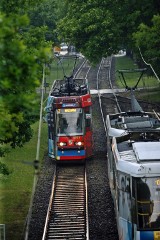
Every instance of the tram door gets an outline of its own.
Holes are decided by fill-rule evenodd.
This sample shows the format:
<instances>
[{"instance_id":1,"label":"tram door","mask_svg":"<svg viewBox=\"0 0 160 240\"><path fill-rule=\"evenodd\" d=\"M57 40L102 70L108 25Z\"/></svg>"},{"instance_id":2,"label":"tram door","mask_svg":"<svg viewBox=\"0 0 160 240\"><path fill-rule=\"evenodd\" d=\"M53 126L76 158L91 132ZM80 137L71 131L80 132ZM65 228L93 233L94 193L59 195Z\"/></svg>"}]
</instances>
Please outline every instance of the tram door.
<instances>
[{"instance_id":1,"label":"tram door","mask_svg":"<svg viewBox=\"0 0 160 240\"><path fill-rule=\"evenodd\" d=\"M52 110L49 114L48 112L47 118L48 124L48 152L49 156L54 158L55 156L55 135L54 124L55 120L54 117L54 113Z\"/></svg>"},{"instance_id":2,"label":"tram door","mask_svg":"<svg viewBox=\"0 0 160 240\"><path fill-rule=\"evenodd\" d=\"M92 128L92 124L91 109L92 108L88 107L85 110L85 130L86 146L86 157L89 157L93 155L93 141Z\"/></svg>"}]
</instances>

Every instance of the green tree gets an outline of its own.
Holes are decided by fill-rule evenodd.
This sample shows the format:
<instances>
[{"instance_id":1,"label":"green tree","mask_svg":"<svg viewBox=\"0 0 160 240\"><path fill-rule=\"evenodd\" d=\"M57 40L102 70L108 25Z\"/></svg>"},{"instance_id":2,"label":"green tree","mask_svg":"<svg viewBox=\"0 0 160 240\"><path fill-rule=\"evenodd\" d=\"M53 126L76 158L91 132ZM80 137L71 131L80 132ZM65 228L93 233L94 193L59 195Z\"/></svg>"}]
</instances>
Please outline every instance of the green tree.
<instances>
[{"instance_id":1,"label":"green tree","mask_svg":"<svg viewBox=\"0 0 160 240\"><path fill-rule=\"evenodd\" d=\"M118 31L120 31L120 34L119 45L127 49L131 49L133 50L135 46L135 43L133 37L133 33L137 32L138 26L142 23L149 25L151 25L151 20L154 14L157 14L160 9L160 5L158 0L150 0L152 1L144 0L139 1L137 0L119 0L114 4L114 8L112 8L113 15L115 20L115 22L118 26Z\"/></svg>"},{"instance_id":2,"label":"green tree","mask_svg":"<svg viewBox=\"0 0 160 240\"><path fill-rule=\"evenodd\" d=\"M1 12L5 13L6 15L17 14L19 15L20 14L22 15L27 12L30 7L33 7L41 3L43 0L15 0L17 1L13 0L1 0L0 4Z\"/></svg>"},{"instance_id":3,"label":"green tree","mask_svg":"<svg viewBox=\"0 0 160 240\"><path fill-rule=\"evenodd\" d=\"M46 27L45 39L53 42L55 37L54 36L54 32L56 24L55 5L55 0L43 0L42 2L35 7L35 6L29 10L30 25L32 26L39 27L46 26L47 28Z\"/></svg>"},{"instance_id":4,"label":"green tree","mask_svg":"<svg viewBox=\"0 0 160 240\"><path fill-rule=\"evenodd\" d=\"M152 25L150 26L148 26L142 23L139 27L137 32L133 34L137 48L140 48L146 61L152 65L158 75L160 75L160 71L159 67L160 63L160 48L159 50L160 42L160 34L159 36L160 28L160 16L158 15L154 15L152 21Z\"/></svg>"},{"instance_id":5,"label":"green tree","mask_svg":"<svg viewBox=\"0 0 160 240\"><path fill-rule=\"evenodd\" d=\"M12 16L8 17L1 13L0 18L0 44L1 42L0 53L1 56L0 61L0 82L1 80L0 89L0 144L7 143L11 143L12 147L18 146L22 146L24 142L29 140L31 136L31 131L27 114L29 112L33 109L33 104L35 104L35 87L39 86L39 81L37 78L37 72L38 66L33 56L27 53L26 46L23 41L16 38L15 37L20 27L25 26L29 20L24 16L17 16L16 21Z\"/></svg>"},{"instance_id":6,"label":"green tree","mask_svg":"<svg viewBox=\"0 0 160 240\"><path fill-rule=\"evenodd\" d=\"M66 0L68 7L66 15L58 24L58 33L62 39L64 39L75 44L78 49L90 60L93 62L98 61L101 57L115 52L122 48L130 49L134 49L135 43L133 37L133 33L137 32L138 27L142 22L150 27L152 23L151 21L152 17L160 11L160 4L159 0L150 0L152 1L144 0L140 1L136 0L122 0L116 1L106 0L102 1L98 0L87 0L83 1L77 0Z\"/></svg>"},{"instance_id":7,"label":"green tree","mask_svg":"<svg viewBox=\"0 0 160 240\"><path fill-rule=\"evenodd\" d=\"M57 21L58 20L63 19L61 18L65 17L66 13L68 10L68 2L64 0L60 1L59 0L55 0L55 5L56 3L55 7L56 5L55 12Z\"/></svg>"},{"instance_id":8,"label":"green tree","mask_svg":"<svg viewBox=\"0 0 160 240\"><path fill-rule=\"evenodd\" d=\"M38 111L38 100L35 87L39 86L42 75L42 64L49 61L51 57L51 43L46 41L47 26L42 26L34 27L29 24L29 20L27 13L31 7L36 7L36 4L42 3L42 0L34 1L25 0L11 1L13 0L5 1L2 0L0 4L1 11L0 16L0 53L1 57L0 62L0 82L1 80L0 89L0 157L5 153L5 147L8 142L12 147L21 146L32 137L31 123L36 119Z\"/></svg>"},{"instance_id":9,"label":"green tree","mask_svg":"<svg viewBox=\"0 0 160 240\"><path fill-rule=\"evenodd\" d=\"M77 49L83 53L90 61L95 62L99 61L101 57L110 54L115 51L117 47L117 43L118 33L116 25L114 24L114 20L111 12L107 8L108 4L104 1L74 1L69 3L69 5L66 17L59 22L57 31L61 38L61 40L65 40L69 43L73 43Z\"/></svg>"}]
</instances>

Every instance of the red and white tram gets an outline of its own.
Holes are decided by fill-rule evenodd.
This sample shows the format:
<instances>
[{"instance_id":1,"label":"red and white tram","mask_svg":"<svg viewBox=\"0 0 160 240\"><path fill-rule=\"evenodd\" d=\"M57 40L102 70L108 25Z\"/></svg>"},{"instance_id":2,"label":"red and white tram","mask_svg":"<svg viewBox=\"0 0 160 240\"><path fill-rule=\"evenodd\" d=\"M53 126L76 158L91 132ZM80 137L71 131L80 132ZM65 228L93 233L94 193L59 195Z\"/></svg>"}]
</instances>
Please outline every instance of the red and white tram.
<instances>
[{"instance_id":1,"label":"red and white tram","mask_svg":"<svg viewBox=\"0 0 160 240\"><path fill-rule=\"evenodd\" d=\"M91 106L92 104L87 79L74 79L70 77L63 80L55 80L55 81L48 99L47 105L45 109L47 113L48 133L48 146L49 156L57 160L82 160L92 156L93 155L92 128L92 123Z\"/></svg>"}]
</instances>

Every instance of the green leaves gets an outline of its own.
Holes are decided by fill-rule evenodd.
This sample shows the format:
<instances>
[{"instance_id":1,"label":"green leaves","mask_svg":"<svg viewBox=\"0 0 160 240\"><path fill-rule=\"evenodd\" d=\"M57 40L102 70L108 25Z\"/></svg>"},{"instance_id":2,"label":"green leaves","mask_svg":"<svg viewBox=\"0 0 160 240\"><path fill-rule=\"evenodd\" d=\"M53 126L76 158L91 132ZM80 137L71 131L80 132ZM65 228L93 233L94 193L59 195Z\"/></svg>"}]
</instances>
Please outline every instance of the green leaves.
<instances>
[{"instance_id":1,"label":"green leaves","mask_svg":"<svg viewBox=\"0 0 160 240\"><path fill-rule=\"evenodd\" d=\"M24 12L26 12L28 8L33 7L38 4L39 4L44 0L35 0L37 1L31 0L7 0L7 1L5 0L1 0L0 5L2 13L3 12L7 14L8 15L13 14L11 13L18 14L24 14Z\"/></svg>"},{"instance_id":2,"label":"green leaves","mask_svg":"<svg viewBox=\"0 0 160 240\"><path fill-rule=\"evenodd\" d=\"M30 140L32 136L31 124L39 117L39 97L36 92L36 88L39 87L42 76L42 65L51 61L52 57L53 31L55 27L55 15L54 17L55 0L36 0L38 1L30 0L7 0L9 1L1 0L0 5L1 12L0 13L0 94L0 157L5 153L5 145L13 147L19 146L20 148L25 142Z\"/></svg>"},{"instance_id":3,"label":"green leaves","mask_svg":"<svg viewBox=\"0 0 160 240\"><path fill-rule=\"evenodd\" d=\"M40 81L42 77L42 65L50 61L52 57L52 42L47 41L47 39L52 39L53 35L53 30L55 26L54 7L55 7L54 0L39 0L35 1L31 0L16 0L18 1L10 0L6 1L2 0L0 3L0 57L1 55L0 62L0 157L5 150L1 147L4 144L10 144L12 147L21 146L32 137L31 123L36 119L38 102L36 87L40 86Z\"/></svg>"},{"instance_id":4,"label":"green leaves","mask_svg":"<svg viewBox=\"0 0 160 240\"><path fill-rule=\"evenodd\" d=\"M61 36L61 40L65 39L65 41L74 44L78 50L84 54L91 62L95 63L99 61L101 57L111 53L111 48L113 52L115 49L115 44L111 46L110 40L116 39L118 33L115 27L111 12L107 9L103 9L106 3L98 3L98 1L87 1L83 2L75 1L68 5L69 7L67 15L64 19L59 22L57 30L59 35Z\"/></svg>"},{"instance_id":5,"label":"green leaves","mask_svg":"<svg viewBox=\"0 0 160 240\"><path fill-rule=\"evenodd\" d=\"M37 80L35 77L36 66L34 63L35 61L31 55L27 54L26 53L26 47L23 42L23 41L16 38L15 37L16 34L18 34L18 28L19 22L17 21L15 22L13 17L6 18L5 15L1 15L0 30L0 40L1 44L0 53L1 56L0 61L0 69L1 67L0 76L1 80L0 91L0 95L2 96L6 95L6 91L17 93L17 91L26 91L26 86L31 85L33 90L35 86L37 86ZM20 24L22 20L20 16Z\"/></svg>"},{"instance_id":6,"label":"green leaves","mask_svg":"<svg viewBox=\"0 0 160 240\"><path fill-rule=\"evenodd\" d=\"M0 82L0 144L9 143L13 146L22 146L23 143L31 137L31 132L29 122L26 117L26 112L32 110L34 101L36 95L35 91L35 87L39 86L39 81L37 78L37 73L38 65L35 60L34 56L26 52L27 48L23 40L17 37L19 35L20 27L27 25L28 19L24 16L16 16L16 21L13 15L7 16L1 13L0 18Z\"/></svg>"},{"instance_id":7,"label":"green leaves","mask_svg":"<svg viewBox=\"0 0 160 240\"><path fill-rule=\"evenodd\" d=\"M160 4L158 0L150 0L152 1L144 0L140 1L132 0L121 0L117 1L109 0L104 1L94 0L84 0L86 1L74 0L70 1L66 1L68 4L68 8L66 12L66 16L60 21L59 21L57 30L60 37L61 41L65 41L74 44L78 50L82 52L90 61L94 63L99 61L102 57L114 53L119 50L123 48L129 49L134 47L133 33L137 32L138 26L142 23L147 26L151 26L151 20L153 15L158 13L160 9Z\"/></svg>"},{"instance_id":8,"label":"green leaves","mask_svg":"<svg viewBox=\"0 0 160 240\"><path fill-rule=\"evenodd\" d=\"M139 27L137 32L133 34L136 46L141 48L141 50L143 53L143 55L147 62L149 62L153 67L158 75L160 74L159 66L160 62L160 47L159 49L160 43L160 33L159 35L160 29L160 16L158 15L154 15L152 21L152 25L150 26L148 26L142 23Z\"/></svg>"}]
</instances>

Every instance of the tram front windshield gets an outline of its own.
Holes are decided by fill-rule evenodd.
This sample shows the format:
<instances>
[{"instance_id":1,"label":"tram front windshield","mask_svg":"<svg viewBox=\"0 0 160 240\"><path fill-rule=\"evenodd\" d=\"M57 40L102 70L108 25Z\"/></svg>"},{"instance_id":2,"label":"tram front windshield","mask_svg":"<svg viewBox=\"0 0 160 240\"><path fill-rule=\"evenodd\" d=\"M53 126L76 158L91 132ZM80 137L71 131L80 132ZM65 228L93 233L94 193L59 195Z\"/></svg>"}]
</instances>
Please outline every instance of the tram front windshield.
<instances>
[{"instance_id":1,"label":"tram front windshield","mask_svg":"<svg viewBox=\"0 0 160 240\"><path fill-rule=\"evenodd\" d=\"M136 183L137 189L137 205L138 223L139 229L147 230L151 230L152 229L156 230L160 229L160 177L155 177L157 178L145 178L137 179L137 185Z\"/></svg>"},{"instance_id":2,"label":"tram front windshield","mask_svg":"<svg viewBox=\"0 0 160 240\"><path fill-rule=\"evenodd\" d=\"M75 136L76 135L83 135L83 112L81 108L77 108L75 109L57 109L57 122L56 126L57 130L57 134L60 136L69 135Z\"/></svg>"}]
</instances>

